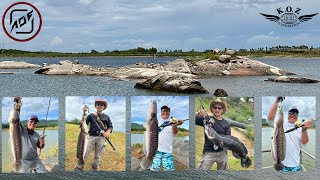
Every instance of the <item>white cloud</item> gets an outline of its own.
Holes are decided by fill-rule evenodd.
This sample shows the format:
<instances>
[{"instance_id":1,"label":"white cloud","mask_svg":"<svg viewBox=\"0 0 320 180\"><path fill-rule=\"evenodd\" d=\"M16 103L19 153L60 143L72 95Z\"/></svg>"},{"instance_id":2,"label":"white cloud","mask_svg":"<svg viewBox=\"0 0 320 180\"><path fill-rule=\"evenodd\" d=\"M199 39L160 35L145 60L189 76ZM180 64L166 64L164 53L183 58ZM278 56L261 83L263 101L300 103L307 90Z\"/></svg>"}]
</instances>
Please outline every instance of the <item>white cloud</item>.
<instances>
[{"instance_id":1,"label":"white cloud","mask_svg":"<svg viewBox=\"0 0 320 180\"><path fill-rule=\"evenodd\" d=\"M316 98L314 97L285 97L285 99L282 104L283 105L284 117L286 120L287 118L287 112L292 108L290 107L295 106L298 108L299 112L299 120L305 119L306 120L311 118L314 119L316 118ZM266 118L270 108L275 101L276 97L263 97L262 100L262 118Z\"/></svg>"},{"instance_id":2,"label":"white cloud","mask_svg":"<svg viewBox=\"0 0 320 180\"><path fill-rule=\"evenodd\" d=\"M81 4L88 5L91 3L92 3L93 0L79 0L80 5Z\"/></svg>"},{"instance_id":3,"label":"white cloud","mask_svg":"<svg viewBox=\"0 0 320 180\"><path fill-rule=\"evenodd\" d=\"M22 105L20 113L20 120L26 120L32 115L37 115L39 119L45 119L48 108L50 98L40 97L22 97ZM2 123L7 123L11 111L13 107L13 97L4 97L2 100ZM59 107L58 98L51 98L50 105L48 113L48 120L57 120L59 119L58 110Z\"/></svg>"},{"instance_id":4,"label":"white cloud","mask_svg":"<svg viewBox=\"0 0 320 180\"><path fill-rule=\"evenodd\" d=\"M54 37L53 37L50 43L50 45L55 46L62 45L63 43L63 41L60 37L56 36Z\"/></svg>"}]
</instances>

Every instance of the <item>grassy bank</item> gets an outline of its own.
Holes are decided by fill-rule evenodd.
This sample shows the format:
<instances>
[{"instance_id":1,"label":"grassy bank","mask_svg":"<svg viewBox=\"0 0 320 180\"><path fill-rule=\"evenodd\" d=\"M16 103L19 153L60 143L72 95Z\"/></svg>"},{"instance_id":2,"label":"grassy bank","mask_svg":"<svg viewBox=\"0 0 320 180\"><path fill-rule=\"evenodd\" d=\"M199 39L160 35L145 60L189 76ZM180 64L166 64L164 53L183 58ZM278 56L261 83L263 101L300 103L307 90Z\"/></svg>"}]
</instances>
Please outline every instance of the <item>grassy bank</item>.
<instances>
[{"instance_id":1,"label":"grassy bank","mask_svg":"<svg viewBox=\"0 0 320 180\"><path fill-rule=\"evenodd\" d=\"M108 143L106 147L106 150L102 156L100 167L100 171L125 171L125 154L126 150L125 145L125 133L119 132L114 132L110 134L109 138L112 143L116 149L114 152ZM66 124L66 130L65 145L66 143L65 152L66 155L65 168L68 171L72 171L74 167L77 162L76 154L77 150L77 145L78 137L80 130L78 125ZM91 170L91 164L93 161L94 156L94 152L90 152L85 165L84 170Z\"/></svg>"},{"instance_id":2,"label":"grassy bank","mask_svg":"<svg viewBox=\"0 0 320 180\"><path fill-rule=\"evenodd\" d=\"M246 143L241 140L245 145L248 150L248 155L252 161L252 165L248 168L242 168L240 164L240 159L238 159L233 156L231 151L228 151L228 162L229 170L254 170L254 157L253 153L254 145L253 140L250 139L245 137L245 135L237 134L239 135L234 137L236 137L240 139L245 139ZM196 126L195 131L196 152L195 153L195 163L196 167L200 160L203 154L204 136L204 128L200 126ZM215 170L217 169L216 162L211 168L211 170ZM241 138L238 136L243 136ZM235 131L233 128L232 131ZM236 131L239 132L241 131Z\"/></svg>"}]
</instances>

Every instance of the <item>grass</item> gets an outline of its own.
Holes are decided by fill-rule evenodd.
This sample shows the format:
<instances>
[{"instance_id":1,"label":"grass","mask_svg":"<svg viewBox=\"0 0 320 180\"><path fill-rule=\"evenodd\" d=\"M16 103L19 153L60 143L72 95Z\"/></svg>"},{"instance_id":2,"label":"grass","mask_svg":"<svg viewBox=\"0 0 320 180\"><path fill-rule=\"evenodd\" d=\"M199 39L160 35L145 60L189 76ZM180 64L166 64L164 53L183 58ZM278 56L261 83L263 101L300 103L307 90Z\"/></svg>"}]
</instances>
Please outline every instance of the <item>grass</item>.
<instances>
[{"instance_id":1,"label":"grass","mask_svg":"<svg viewBox=\"0 0 320 180\"><path fill-rule=\"evenodd\" d=\"M204 128L200 126L196 126L195 131L196 153L195 158L195 165L197 165L199 163L203 153L204 137ZM242 168L240 164L240 159L238 159L233 156L231 151L228 151L228 162L229 170L254 170L254 158L253 154L249 156L252 161L252 165L248 168ZM249 149L253 149L254 146L253 145L253 140L248 139L248 141L252 141L252 142L250 142L251 147L246 147L248 150L249 152ZM211 168L211 170L215 170L217 169L216 162ZM233 128L232 130L234 130Z\"/></svg>"},{"instance_id":2,"label":"grass","mask_svg":"<svg viewBox=\"0 0 320 180\"><path fill-rule=\"evenodd\" d=\"M125 154L126 150L125 143L125 133L119 132L112 132L109 137L110 140L113 144L117 151L113 151L110 145L107 144L105 152L103 153L100 165L100 171L125 171ZM78 125L66 124L66 135L65 140L66 148L65 146L66 152L65 150L66 155L65 168L68 171L73 171L74 166L77 162L76 154L77 150L77 145L78 137L80 130ZM86 171L91 170L91 163L93 162L94 152L90 152L85 164L84 169Z\"/></svg>"}]
</instances>

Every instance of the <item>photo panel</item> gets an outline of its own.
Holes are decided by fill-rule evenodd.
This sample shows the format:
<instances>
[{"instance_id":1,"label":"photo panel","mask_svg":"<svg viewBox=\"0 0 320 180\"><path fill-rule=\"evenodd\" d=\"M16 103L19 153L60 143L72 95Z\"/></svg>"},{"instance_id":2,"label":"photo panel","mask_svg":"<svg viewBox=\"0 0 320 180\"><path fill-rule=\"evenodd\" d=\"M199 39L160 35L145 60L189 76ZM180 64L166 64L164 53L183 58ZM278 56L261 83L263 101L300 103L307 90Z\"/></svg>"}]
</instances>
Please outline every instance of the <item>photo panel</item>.
<instances>
[{"instance_id":1,"label":"photo panel","mask_svg":"<svg viewBox=\"0 0 320 180\"><path fill-rule=\"evenodd\" d=\"M316 149L316 125L315 121L316 115L316 97L271 97L262 97L262 169L273 171L291 172L294 171L313 171L316 167L315 151Z\"/></svg>"},{"instance_id":2,"label":"photo panel","mask_svg":"<svg viewBox=\"0 0 320 180\"><path fill-rule=\"evenodd\" d=\"M195 121L196 125L195 130L195 142L196 146L195 151L195 160L196 170L254 170L254 98L250 97L229 97L225 98L207 97L195 97Z\"/></svg>"},{"instance_id":3,"label":"photo panel","mask_svg":"<svg viewBox=\"0 0 320 180\"><path fill-rule=\"evenodd\" d=\"M126 139L125 140L126 122L126 98L121 96L66 96L66 119L65 150L66 157L65 168L68 171L92 171L125 171Z\"/></svg>"},{"instance_id":4,"label":"photo panel","mask_svg":"<svg viewBox=\"0 0 320 180\"><path fill-rule=\"evenodd\" d=\"M131 99L131 171L172 171L189 170L189 96L133 96Z\"/></svg>"},{"instance_id":5,"label":"photo panel","mask_svg":"<svg viewBox=\"0 0 320 180\"><path fill-rule=\"evenodd\" d=\"M58 162L58 132L59 110L59 102L57 97L3 97L2 100L2 173L41 173L54 172L57 170Z\"/></svg>"}]
</instances>

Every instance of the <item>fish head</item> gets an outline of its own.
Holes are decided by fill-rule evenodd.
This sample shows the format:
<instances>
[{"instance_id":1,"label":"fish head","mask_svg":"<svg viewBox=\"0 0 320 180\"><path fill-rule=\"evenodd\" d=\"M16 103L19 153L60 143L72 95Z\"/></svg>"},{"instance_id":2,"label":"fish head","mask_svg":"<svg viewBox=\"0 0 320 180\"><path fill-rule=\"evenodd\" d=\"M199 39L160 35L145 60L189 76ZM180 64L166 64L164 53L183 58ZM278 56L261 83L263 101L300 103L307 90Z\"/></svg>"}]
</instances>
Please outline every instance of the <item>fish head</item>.
<instances>
[{"instance_id":1,"label":"fish head","mask_svg":"<svg viewBox=\"0 0 320 180\"><path fill-rule=\"evenodd\" d=\"M157 123L158 125L157 114L157 104L156 100L152 100L150 104L149 109L147 115L147 119L146 124L149 125L152 123Z\"/></svg>"}]
</instances>

